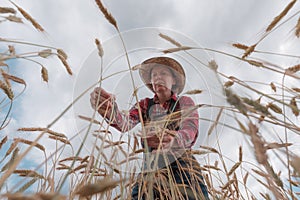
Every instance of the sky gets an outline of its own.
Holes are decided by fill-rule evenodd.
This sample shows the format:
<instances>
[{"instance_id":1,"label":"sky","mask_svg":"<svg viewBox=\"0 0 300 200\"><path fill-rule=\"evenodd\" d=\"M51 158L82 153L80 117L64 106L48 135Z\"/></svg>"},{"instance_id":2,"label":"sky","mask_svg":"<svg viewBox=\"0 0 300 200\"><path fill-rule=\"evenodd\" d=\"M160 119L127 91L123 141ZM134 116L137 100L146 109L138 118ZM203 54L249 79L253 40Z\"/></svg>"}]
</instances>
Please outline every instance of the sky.
<instances>
[{"instance_id":1,"label":"sky","mask_svg":"<svg viewBox=\"0 0 300 200\"><path fill-rule=\"evenodd\" d=\"M14 131L20 127L46 127L87 87L94 83L99 78L100 62L94 41L97 37L104 46L104 75L108 75L122 69L126 70L124 55L117 32L112 25L108 23L94 1L72 0L52 1L48 0L40 1L13 1L28 12L45 29L45 33L38 32L24 19L24 24L1 23L0 37L36 43L63 49L68 55L68 61L74 73L70 77L56 56L46 59L39 59L49 71L49 83L43 82L40 75L40 67L33 63L21 61L11 61L15 72L21 76L27 82L27 87L24 93L14 101L10 125L2 132L10 137L24 137L24 133ZM290 1L268 0L263 1L255 0L244 1L232 0L212 0L208 1L198 0L181 1L177 0L145 1L129 0L120 1L112 0L102 2L116 20L120 31L123 35L132 66L152 55L162 55L159 50L174 46L156 36L159 32L173 37L186 45L190 45L228 52L240 56L243 52L232 47L231 43L240 43L248 45L252 45L262 37L267 26L284 8ZM214 73L182 54L178 52L177 57L187 68L187 86L185 90L194 89L202 89L204 93L193 96L195 103L204 103L225 106L225 98L222 92L217 78ZM221 71L228 75L238 77L243 80L259 81L268 83L267 79L273 80L280 84L281 77L253 67L245 66L238 60L229 58L216 52L199 50L190 52L205 62L215 60L218 64ZM300 40L293 35L293 28L299 18L294 17L286 23L275 30L259 44L259 49L266 51L295 55L299 52ZM223 126L218 127L218 132L209 137L205 134L211 124L204 121L201 127L201 133L196 145L207 145L216 146L216 136L225 148L223 153L233 160L238 160L238 145L251 149L244 135L230 133L222 134ZM88 93L51 127L71 137L75 135L82 125L77 115L82 113L88 115L92 113L88 103ZM133 92L128 73L103 81L103 87L116 94L117 100L122 109L127 109L135 102L127 96ZM256 55L262 59L268 59L284 68L298 64L299 58L274 57L267 55ZM211 120L215 119L219 109L205 108L199 111L201 116ZM300 10L300 6L297 1L293 8L283 20L287 19ZM25 52L35 48L24 45L16 45L16 51ZM287 79L287 83L293 88L300 84L294 80ZM152 94L144 88L140 92L140 97ZM293 134L290 139L296 142L295 147L299 147L299 139ZM51 153L56 147L43 141ZM9 1L1 0L1 6L12 6ZM246 151L245 155L253 160L254 156ZM237 88L239 93L248 95L243 89ZM142 85L138 78L135 73L135 79L138 85ZM35 162L39 162L41 156L34 156ZM297 124L299 119L290 117ZM226 117L220 118L226 123ZM42 46L34 49L43 50ZM207 161L200 160L204 165ZM6 48L1 43L1 49ZM25 135L32 139L32 135Z\"/></svg>"}]
</instances>

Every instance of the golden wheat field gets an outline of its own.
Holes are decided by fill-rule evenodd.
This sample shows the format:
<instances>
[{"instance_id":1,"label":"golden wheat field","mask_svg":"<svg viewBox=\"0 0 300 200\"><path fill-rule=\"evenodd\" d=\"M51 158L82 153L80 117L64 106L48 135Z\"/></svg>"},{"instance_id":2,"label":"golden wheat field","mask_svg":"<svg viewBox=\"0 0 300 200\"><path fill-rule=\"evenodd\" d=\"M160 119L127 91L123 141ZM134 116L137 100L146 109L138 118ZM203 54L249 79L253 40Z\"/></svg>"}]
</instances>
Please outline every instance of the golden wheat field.
<instances>
[{"instance_id":1,"label":"golden wheat field","mask_svg":"<svg viewBox=\"0 0 300 200\"><path fill-rule=\"evenodd\" d=\"M300 4L297 0L283 1L264 1L253 0L241 3L234 0L221 2L177 1L148 2L144 1L106 1L96 0L81 2L62 1L56 2L47 1L43 2L2 0L0 4L0 125L0 199L56 200L65 199L129 199L134 184L142 179L148 184L142 191L150 199L151 190L159 188L161 199L184 200L183 193L192 193L185 185L173 183L167 169L160 169L152 173L149 179L140 176L144 150L140 141L142 125L123 133L117 131L111 126L112 121L103 118L90 107L90 94L95 87L109 88L123 113L128 115L128 109L141 99L150 94L137 75L141 60L153 56L168 56L178 58L185 67L187 79L183 94L191 97L196 103L195 107L172 113L154 125L164 129L165 123L179 116L184 118L196 109L199 114L200 134L193 148L185 153L196 157L201 166L189 171L196 174L201 171L211 200L261 199L292 200L300 199L300 125L299 120L300 90Z\"/></svg>"}]
</instances>

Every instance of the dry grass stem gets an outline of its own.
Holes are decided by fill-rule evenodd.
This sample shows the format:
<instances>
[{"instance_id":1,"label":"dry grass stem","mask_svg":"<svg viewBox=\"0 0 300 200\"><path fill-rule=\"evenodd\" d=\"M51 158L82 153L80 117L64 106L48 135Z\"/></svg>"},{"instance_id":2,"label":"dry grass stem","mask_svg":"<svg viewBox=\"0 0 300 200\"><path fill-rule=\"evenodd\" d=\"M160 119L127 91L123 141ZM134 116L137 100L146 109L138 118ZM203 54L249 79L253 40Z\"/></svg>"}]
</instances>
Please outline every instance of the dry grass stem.
<instances>
[{"instance_id":1,"label":"dry grass stem","mask_svg":"<svg viewBox=\"0 0 300 200\"><path fill-rule=\"evenodd\" d=\"M300 69L300 64L287 68L286 71L285 69L286 73L291 74L293 74L299 71Z\"/></svg>"},{"instance_id":2,"label":"dry grass stem","mask_svg":"<svg viewBox=\"0 0 300 200\"><path fill-rule=\"evenodd\" d=\"M39 149L44 152L45 152L45 147L40 144L36 143L32 141L27 140L22 138L14 138L14 140L20 143L22 143L26 144L31 145Z\"/></svg>"},{"instance_id":3,"label":"dry grass stem","mask_svg":"<svg viewBox=\"0 0 300 200\"><path fill-rule=\"evenodd\" d=\"M243 158L243 153L242 146L240 146L239 149L239 162L242 162Z\"/></svg>"},{"instance_id":4,"label":"dry grass stem","mask_svg":"<svg viewBox=\"0 0 300 200\"><path fill-rule=\"evenodd\" d=\"M201 145L200 148L208 150L213 153L215 153L219 154L219 153L215 148Z\"/></svg>"},{"instance_id":5,"label":"dry grass stem","mask_svg":"<svg viewBox=\"0 0 300 200\"><path fill-rule=\"evenodd\" d=\"M66 61L68 58L67 54L65 53L63 49L57 49L57 51L58 55L62 56Z\"/></svg>"},{"instance_id":6,"label":"dry grass stem","mask_svg":"<svg viewBox=\"0 0 300 200\"><path fill-rule=\"evenodd\" d=\"M62 63L65 67L69 75L73 75L73 73L68 63L64 57L65 56L63 56L59 54L57 55L59 59L60 59Z\"/></svg>"},{"instance_id":7,"label":"dry grass stem","mask_svg":"<svg viewBox=\"0 0 300 200\"><path fill-rule=\"evenodd\" d=\"M134 151L135 152L130 153L129 156L132 156L140 153L144 153L145 151L144 147L143 149L139 149Z\"/></svg>"},{"instance_id":8,"label":"dry grass stem","mask_svg":"<svg viewBox=\"0 0 300 200\"><path fill-rule=\"evenodd\" d=\"M93 123L100 125L101 125L103 124L95 119L81 115L78 115L79 118Z\"/></svg>"},{"instance_id":9,"label":"dry grass stem","mask_svg":"<svg viewBox=\"0 0 300 200\"><path fill-rule=\"evenodd\" d=\"M261 105L259 101L246 98L243 98L243 102L250 106L251 106L255 109L253 110L256 111L260 112L264 115L268 116L270 113L268 112L268 108L262 105L262 103Z\"/></svg>"},{"instance_id":10,"label":"dry grass stem","mask_svg":"<svg viewBox=\"0 0 300 200\"><path fill-rule=\"evenodd\" d=\"M296 98L294 97L293 97L290 102L290 106L294 115L297 116L299 116L299 109L296 102Z\"/></svg>"},{"instance_id":11,"label":"dry grass stem","mask_svg":"<svg viewBox=\"0 0 300 200\"><path fill-rule=\"evenodd\" d=\"M54 192L52 193L38 193L33 196L36 196L38 199L43 200L67 200L67 197L64 195L62 195Z\"/></svg>"},{"instance_id":12,"label":"dry grass stem","mask_svg":"<svg viewBox=\"0 0 300 200\"><path fill-rule=\"evenodd\" d=\"M248 111L246 107L243 102L238 95L234 94L231 90L227 89L225 89L225 93L227 98L227 102L229 103L239 110L242 114L247 115L247 111Z\"/></svg>"},{"instance_id":13,"label":"dry grass stem","mask_svg":"<svg viewBox=\"0 0 300 200\"><path fill-rule=\"evenodd\" d=\"M293 156L291 159L291 164L294 169L296 174L299 176L300 176L300 157L296 156Z\"/></svg>"},{"instance_id":14,"label":"dry grass stem","mask_svg":"<svg viewBox=\"0 0 300 200\"><path fill-rule=\"evenodd\" d=\"M277 105L272 103L268 103L266 107L269 108L276 113L281 114L282 114L282 109L278 106Z\"/></svg>"},{"instance_id":15,"label":"dry grass stem","mask_svg":"<svg viewBox=\"0 0 300 200\"><path fill-rule=\"evenodd\" d=\"M188 50L193 49L193 47L183 46L180 47L167 49L162 51L164 54L173 53L180 51L184 51Z\"/></svg>"},{"instance_id":16,"label":"dry grass stem","mask_svg":"<svg viewBox=\"0 0 300 200\"><path fill-rule=\"evenodd\" d=\"M270 143L266 145L266 148L269 149L275 149L279 148L288 147L294 145L291 143Z\"/></svg>"},{"instance_id":17,"label":"dry grass stem","mask_svg":"<svg viewBox=\"0 0 300 200\"><path fill-rule=\"evenodd\" d=\"M61 137L50 135L49 134L49 138L55 140L57 140L65 144L71 145L70 141L69 141L66 139Z\"/></svg>"},{"instance_id":18,"label":"dry grass stem","mask_svg":"<svg viewBox=\"0 0 300 200\"><path fill-rule=\"evenodd\" d=\"M16 10L10 7L0 7L0 13L9 13L16 14Z\"/></svg>"},{"instance_id":19,"label":"dry grass stem","mask_svg":"<svg viewBox=\"0 0 300 200\"><path fill-rule=\"evenodd\" d=\"M234 83L234 82L230 80L224 83L224 87L227 88L231 87Z\"/></svg>"},{"instance_id":20,"label":"dry grass stem","mask_svg":"<svg viewBox=\"0 0 300 200\"><path fill-rule=\"evenodd\" d=\"M43 131L49 133L51 135L64 138L68 138L67 137L65 134L56 132L47 128L35 127L29 127L27 128L19 128L18 131L32 132L39 131Z\"/></svg>"},{"instance_id":21,"label":"dry grass stem","mask_svg":"<svg viewBox=\"0 0 300 200\"><path fill-rule=\"evenodd\" d=\"M26 190L34 184L38 179L36 178L34 178L32 179L22 186L17 192L18 193L24 192Z\"/></svg>"},{"instance_id":22,"label":"dry grass stem","mask_svg":"<svg viewBox=\"0 0 300 200\"><path fill-rule=\"evenodd\" d=\"M78 166L72 170L72 174L73 173L87 167L87 164L82 164Z\"/></svg>"},{"instance_id":23,"label":"dry grass stem","mask_svg":"<svg viewBox=\"0 0 300 200\"><path fill-rule=\"evenodd\" d=\"M138 70L143 66L140 64L138 64L132 67L131 68L132 71Z\"/></svg>"},{"instance_id":24,"label":"dry grass stem","mask_svg":"<svg viewBox=\"0 0 300 200\"><path fill-rule=\"evenodd\" d=\"M290 89L294 90L296 92L300 93L300 88L296 88L294 87Z\"/></svg>"},{"instance_id":25,"label":"dry grass stem","mask_svg":"<svg viewBox=\"0 0 300 200\"><path fill-rule=\"evenodd\" d=\"M297 23L295 27L295 33L296 37L298 37L299 39L300 35L300 18L299 16Z\"/></svg>"},{"instance_id":26,"label":"dry grass stem","mask_svg":"<svg viewBox=\"0 0 300 200\"><path fill-rule=\"evenodd\" d=\"M19 148L17 146L14 150L12 155L9 161L2 167L1 172L2 172L8 169L14 162L19 152Z\"/></svg>"},{"instance_id":27,"label":"dry grass stem","mask_svg":"<svg viewBox=\"0 0 300 200\"><path fill-rule=\"evenodd\" d=\"M91 196L95 194L102 193L112 189L119 185L122 181L120 180L114 180L108 177L91 184L88 184L81 187L76 191L76 194L82 197L86 197Z\"/></svg>"},{"instance_id":28,"label":"dry grass stem","mask_svg":"<svg viewBox=\"0 0 300 200\"><path fill-rule=\"evenodd\" d=\"M109 22L110 23L118 30L117 22L116 21L112 15L110 15L112 14L108 12L107 8L105 8L101 1L102 0L95 0L96 3L98 7L105 17Z\"/></svg>"},{"instance_id":29,"label":"dry grass stem","mask_svg":"<svg viewBox=\"0 0 300 200\"><path fill-rule=\"evenodd\" d=\"M273 21L269 24L266 30L266 32L268 32L272 30L276 25L288 12L293 6L296 2L296 0L292 0L284 9L279 15L275 17Z\"/></svg>"},{"instance_id":30,"label":"dry grass stem","mask_svg":"<svg viewBox=\"0 0 300 200\"><path fill-rule=\"evenodd\" d=\"M182 45L174 39L170 37L167 35L160 33L159 32L159 36L164 39L168 41L178 47L181 47Z\"/></svg>"},{"instance_id":31,"label":"dry grass stem","mask_svg":"<svg viewBox=\"0 0 300 200\"><path fill-rule=\"evenodd\" d=\"M198 94L202 93L202 90L198 89L193 89L195 90L190 90L186 92L185 93L185 94L190 95Z\"/></svg>"},{"instance_id":32,"label":"dry grass stem","mask_svg":"<svg viewBox=\"0 0 300 200\"><path fill-rule=\"evenodd\" d=\"M10 16L5 17L6 19L12 22L19 23L23 23L22 19L13 15L8 15Z\"/></svg>"},{"instance_id":33,"label":"dry grass stem","mask_svg":"<svg viewBox=\"0 0 300 200\"><path fill-rule=\"evenodd\" d=\"M258 135L258 127L251 123L249 123L249 131L251 138L251 140L254 146L254 150L256 158L259 164L261 164L266 165L267 163L268 157L266 153L266 150L265 143L262 139L261 136Z\"/></svg>"},{"instance_id":34,"label":"dry grass stem","mask_svg":"<svg viewBox=\"0 0 300 200\"><path fill-rule=\"evenodd\" d=\"M40 24L35 20L23 9L14 3L15 2L9 1L15 6L16 6L19 11L25 18L26 19L38 30L42 32L44 31L44 30Z\"/></svg>"},{"instance_id":35,"label":"dry grass stem","mask_svg":"<svg viewBox=\"0 0 300 200\"><path fill-rule=\"evenodd\" d=\"M276 87L274 83L272 82L270 84L271 88L275 93L276 91Z\"/></svg>"},{"instance_id":36,"label":"dry grass stem","mask_svg":"<svg viewBox=\"0 0 300 200\"><path fill-rule=\"evenodd\" d=\"M218 124L223 111L223 109L222 107L219 111L217 116L216 117L216 118L213 123L210 127L208 131L207 130L207 135L211 135L213 131Z\"/></svg>"},{"instance_id":37,"label":"dry grass stem","mask_svg":"<svg viewBox=\"0 0 300 200\"><path fill-rule=\"evenodd\" d=\"M230 185L234 183L236 181L233 179L231 180L230 180L225 184L221 187L223 191L224 190L227 189Z\"/></svg>"},{"instance_id":38,"label":"dry grass stem","mask_svg":"<svg viewBox=\"0 0 300 200\"><path fill-rule=\"evenodd\" d=\"M208 66L211 70L216 71L217 71L218 67L218 65L216 61L215 60L211 60L210 62L209 60Z\"/></svg>"},{"instance_id":39,"label":"dry grass stem","mask_svg":"<svg viewBox=\"0 0 300 200\"><path fill-rule=\"evenodd\" d=\"M249 46L242 44L238 43L235 43L231 45L239 49L246 50L250 47Z\"/></svg>"},{"instance_id":40,"label":"dry grass stem","mask_svg":"<svg viewBox=\"0 0 300 200\"><path fill-rule=\"evenodd\" d=\"M0 87L4 92L10 100L13 100L14 96L13 92L11 88L12 87L8 87L10 86L8 85L4 82L0 80Z\"/></svg>"},{"instance_id":41,"label":"dry grass stem","mask_svg":"<svg viewBox=\"0 0 300 200\"><path fill-rule=\"evenodd\" d=\"M26 85L26 82L22 79L18 77L11 75L7 73L3 70L1 70L2 75L5 80L10 80L15 82L18 83L25 85Z\"/></svg>"},{"instance_id":42,"label":"dry grass stem","mask_svg":"<svg viewBox=\"0 0 300 200\"><path fill-rule=\"evenodd\" d=\"M33 170L13 170L15 171L12 173L17 174L20 176L25 177L30 177L35 178L44 179L46 178L42 175Z\"/></svg>"},{"instance_id":43,"label":"dry grass stem","mask_svg":"<svg viewBox=\"0 0 300 200\"><path fill-rule=\"evenodd\" d=\"M230 176L231 176L234 171L235 173L235 171L241 164L240 160L239 162L235 163L235 164L230 170L227 175Z\"/></svg>"},{"instance_id":44,"label":"dry grass stem","mask_svg":"<svg viewBox=\"0 0 300 200\"><path fill-rule=\"evenodd\" d=\"M13 141L10 146L5 155L5 157L6 157L11 154L16 147L17 147L18 141L19 140L13 140Z\"/></svg>"},{"instance_id":45,"label":"dry grass stem","mask_svg":"<svg viewBox=\"0 0 300 200\"><path fill-rule=\"evenodd\" d=\"M253 60L244 59L244 61L248 62L249 64L257 67L262 67L265 65L261 62L260 62Z\"/></svg>"},{"instance_id":46,"label":"dry grass stem","mask_svg":"<svg viewBox=\"0 0 300 200\"><path fill-rule=\"evenodd\" d=\"M4 144L8 141L8 137L6 136L1 140L0 145L0 150Z\"/></svg>"},{"instance_id":47,"label":"dry grass stem","mask_svg":"<svg viewBox=\"0 0 300 200\"><path fill-rule=\"evenodd\" d=\"M247 183L248 178L249 176L249 172L247 172L245 176L243 178L243 184L246 185Z\"/></svg>"},{"instance_id":48,"label":"dry grass stem","mask_svg":"<svg viewBox=\"0 0 300 200\"><path fill-rule=\"evenodd\" d=\"M8 45L9 52L11 55L15 55L16 54L15 47L12 45Z\"/></svg>"},{"instance_id":49,"label":"dry grass stem","mask_svg":"<svg viewBox=\"0 0 300 200\"><path fill-rule=\"evenodd\" d=\"M50 130L51 129L45 129L45 132L49 133L50 135L63 138L67 138L67 136L65 134Z\"/></svg>"},{"instance_id":50,"label":"dry grass stem","mask_svg":"<svg viewBox=\"0 0 300 200\"><path fill-rule=\"evenodd\" d=\"M243 59L247 57L254 51L257 44L256 44L249 46L245 51L245 52L242 57Z\"/></svg>"},{"instance_id":51,"label":"dry grass stem","mask_svg":"<svg viewBox=\"0 0 300 200\"><path fill-rule=\"evenodd\" d=\"M104 53L104 51L101 43L100 40L96 38L95 41L95 43L97 47L98 51L98 55L101 57L103 57Z\"/></svg>"},{"instance_id":52,"label":"dry grass stem","mask_svg":"<svg viewBox=\"0 0 300 200\"><path fill-rule=\"evenodd\" d=\"M43 81L48 82L48 78L49 80L48 76L48 72L46 68L44 67L42 67L41 70L41 74Z\"/></svg>"},{"instance_id":53,"label":"dry grass stem","mask_svg":"<svg viewBox=\"0 0 300 200\"><path fill-rule=\"evenodd\" d=\"M78 161L82 161L83 159L81 157L77 156L74 156L70 157L63 159L58 162L62 163L60 162L71 161L75 161L73 160Z\"/></svg>"},{"instance_id":54,"label":"dry grass stem","mask_svg":"<svg viewBox=\"0 0 300 200\"><path fill-rule=\"evenodd\" d=\"M43 50L39 52L38 51L38 56L43 57L41 58L46 58L53 54L51 49L45 49Z\"/></svg>"}]
</instances>

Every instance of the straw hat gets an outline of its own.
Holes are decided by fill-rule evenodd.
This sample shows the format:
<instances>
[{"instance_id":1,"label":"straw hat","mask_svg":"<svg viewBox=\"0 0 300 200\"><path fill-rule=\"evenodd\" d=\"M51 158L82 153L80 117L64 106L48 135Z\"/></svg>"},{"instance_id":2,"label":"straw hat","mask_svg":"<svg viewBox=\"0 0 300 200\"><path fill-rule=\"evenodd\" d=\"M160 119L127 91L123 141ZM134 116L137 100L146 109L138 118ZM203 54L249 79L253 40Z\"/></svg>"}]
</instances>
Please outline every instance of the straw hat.
<instances>
[{"instance_id":1,"label":"straw hat","mask_svg":"<svg viewBox=\"0 0 300 200\"><path fill-rule=\"evenodd\" d=\"M184 70L179 62L178 62L172 58L168 57L153 57L142 62L139 69L139 73L141 78L146 85L150 90L154 92L152 87L151 80L151 73L152 69L156 66L165 66L169 67L172 71L172 73L174 76L176 84L174 85L172 89L175 93L179 94L183 91L185 84L185 74Z\"/></svg>"}]
</instances>

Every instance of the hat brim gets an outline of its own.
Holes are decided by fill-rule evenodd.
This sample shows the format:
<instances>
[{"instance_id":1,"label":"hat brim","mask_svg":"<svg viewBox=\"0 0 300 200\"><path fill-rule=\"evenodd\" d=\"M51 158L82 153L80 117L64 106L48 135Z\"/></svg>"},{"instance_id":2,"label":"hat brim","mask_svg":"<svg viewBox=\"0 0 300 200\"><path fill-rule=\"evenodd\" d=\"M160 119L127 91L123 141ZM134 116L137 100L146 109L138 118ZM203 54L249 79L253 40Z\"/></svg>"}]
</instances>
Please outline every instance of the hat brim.
<instances>
[{"instance_id":1,"label":"hat brim","mask_svg":"<svg viewBox=\"0 0 300 200\"><path fill-rule=\"evenodd\" d=\"M154 92L151 81L151 72L154 67L161 66L166 66L170 68L171 69L175 79L175 84L173 88L172 87L172 91L178 94L179 94L183 91L185 84L185 73L183 68L180 63L173 59L174 58L166 57L154 57L149 59L148 59L141 63L139 67L139 73L142 80L149 89L153 92Z\"/></svg>"}]
</instances>

